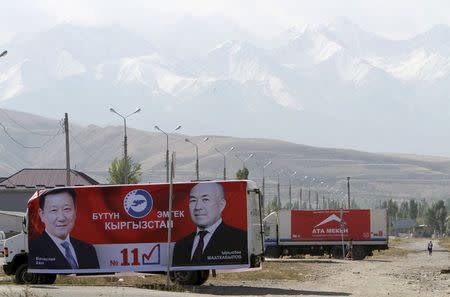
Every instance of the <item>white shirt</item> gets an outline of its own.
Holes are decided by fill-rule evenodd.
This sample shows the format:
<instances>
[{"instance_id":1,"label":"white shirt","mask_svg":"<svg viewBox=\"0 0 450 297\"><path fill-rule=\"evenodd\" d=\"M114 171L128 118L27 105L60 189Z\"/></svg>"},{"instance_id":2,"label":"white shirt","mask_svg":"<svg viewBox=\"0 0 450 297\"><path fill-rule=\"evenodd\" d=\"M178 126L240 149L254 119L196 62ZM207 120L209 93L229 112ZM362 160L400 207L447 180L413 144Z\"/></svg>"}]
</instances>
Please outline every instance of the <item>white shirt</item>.
<instances>
[{"instance_id":1,"label":"white shirt","mask_svg":"<svg viewBox=\"0 0 450 297\"><path fill-rule=\"evenodd\" d=\"M201 229L197 227L197 234L196 234L194 239L193 246L191 253L191 260L193 256L200 239L200 237L198 233L200 231L207 231L208 233L204 236L203 240L204 244L202 252L204 251L208 244L212 236L212 235L221 223L222 223L222 219L220 218L217 222L210 226L204 229Z\"/></svg>"},{"instance_id":2,"label":"white shirt","mask_svg":"<svg viewBox=\"0 0 450 297\"><path fill-rule=\"evenodd\" d=\"M49 233L50 232L45 231L54 242L61 252L64 257L66 256L66 253L64 248L61 243L68 242L70 251L72 252L72 255L75 260L77 264L79 267L77 257L74 249L70 241L70 236L68 235L65 240L61 240L60 238L56 237Z\"/></svg>"}]
</instances>

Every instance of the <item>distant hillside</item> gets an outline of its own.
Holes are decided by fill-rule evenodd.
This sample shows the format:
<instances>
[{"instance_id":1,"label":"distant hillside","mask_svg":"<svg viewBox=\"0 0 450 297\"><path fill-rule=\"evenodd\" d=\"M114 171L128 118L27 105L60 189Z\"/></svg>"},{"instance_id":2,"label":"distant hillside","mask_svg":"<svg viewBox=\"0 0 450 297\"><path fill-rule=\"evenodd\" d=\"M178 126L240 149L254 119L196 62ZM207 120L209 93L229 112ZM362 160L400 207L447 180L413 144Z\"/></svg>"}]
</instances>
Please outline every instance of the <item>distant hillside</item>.
<instances>
[{"instance_id":1,"label":"distant hillside","mask_svg":"<svg viewBox=\"0 0 450 297\"><path fill-rule=\"evenodd\" d=\"M255 154L246 164L250 171L250 178L262 184L262 167L269 159L274 163L265 169L267 199L272 199L276 192L277 171L284 170L280 175L281 195L284 204L288 201L289 176L297 172L292 178L292 198L298 200L300 187L303 187L303 199L307 198L307 187L319 191L320 201L324 193L326 199L346 199L346 177L351 176L351 195L362 206L373 206L386 199L433 199L450 197L450 158L427 156L375 154L352 150L314 147L270 139L253 138L240 138L214 135L188 136L181 134L172 134L170 138L170 149L176 151L176 181L195 179L195 147L183 140L187 137L198 144L205 136L209 137L209 141L199 144L200 179L215 179L222 178L223 166L223 157L216 152L214 148L225 151L234 146L235 150L227 155L227 166L228 178L234 177L235 173L243 165L234 155L244 158L251 153ZM0 122L5 129L0 134L0 176L8 176L23 168L52 167L65 167L65 146L63 130L60 121L15 111L0 109ZM107 171L112 159L122 156L123 142L123 127L119 125L102 127L91 125L84 127L70 123L70 146L72 167L84 172L101 182L106 182ZM128 151L134 160L142 164L143 173L142 182L158 182L165 181L165 137L162 133L144 131L128 128ZM315 201L315 191L311 196ZM26 148L19 144L31 147L36 148Z\"/></svg>"}]
</instances>

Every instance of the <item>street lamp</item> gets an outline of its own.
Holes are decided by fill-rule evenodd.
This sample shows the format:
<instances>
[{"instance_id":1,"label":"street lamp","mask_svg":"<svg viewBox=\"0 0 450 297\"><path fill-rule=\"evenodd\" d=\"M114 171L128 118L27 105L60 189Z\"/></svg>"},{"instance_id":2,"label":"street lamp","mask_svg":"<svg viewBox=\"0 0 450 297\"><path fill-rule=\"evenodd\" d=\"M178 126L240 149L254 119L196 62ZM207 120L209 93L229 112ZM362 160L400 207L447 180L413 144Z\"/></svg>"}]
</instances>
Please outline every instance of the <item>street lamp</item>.
<instances>
[{"instance_id":1,"label":"street lamp","mask_svg":"<svg viewBox=\"0 0 450 297\"><path fill-rule=\"evenodd\" d=\"M0 57L2 57L6 55L8 53L7 50L4 50L1 54L0 52Z\"/></svg>"},{"instance_id":2,"label":"street lamp","mask_svg":"<svg viewBox=\"0 0 450 297\"><path fill-rule=\"evenodd\" d=\"M190 143L195 146L196 152L196 175L198 181L199 179L199 165L198 148L198 144L197 144L193 142L187 138L185 138L185 141L189 143ZM200 142L203 143L207 141L210 138L206 137Z\"/></svg>"},{"instance_id":3,"label":"street lamp","mask_svg":"<svg viewBox=\"0 0 450 297\"><path fill-rule=\"evenodd\" d=\"M217 152L223 156L224 165L223 170L223 177L225 181L226 179L226 155L233 150L234 150L234 147L232 147L229 149L224 153L219 150L216 147L215 149Z\"/></svg>"},{"instance_id":4,"label":"street lamp","mask_svg":"<svg viewBox=\"0 0 450 297\"><path fill-rule=\"evenodd\" d=\"M308 189L308 199L309 209L312 209L311 200L311 185L313 181L314 183L315 179L316 178L312 178L309 182ZM307 178L307 177L308 176L304 177Z\"/></svg>"},{"instance_id":5,"label":"street lamp","mask_svg":"<svg viewBox=\"0 0 450 297\"><path fill-rule=\"evenodd\" d=\"M278 211L281 207L281 203L280 190L280 175L283 171L283 169L281 169L281 170L277 172L277 189L278 201L277 205Z\"/></svg>"},{"instance_id":6,"label":"street lamp","mask_svg":"<svg viewBox=\"0 0 450 297\"><path fill-rule=\"evenodd\" d=\"M141 111L141 109L139 108L135 111L125 116L124 116L116 111L112 108L110 108L110 111L116 114L122 118L124 122L124 170L125 176L124 180L125 184L128 184L128 168L127 149L127 143L126 124L126 119L132 115L137 113Z\"/></svg>"},{"instance_id":7,"label":"street lamp","mask_svg":"<svg viewBox=\"0 0 450 297\"><path fill-rule=\"evenodd\" d=\"M265 200L265 168L272 164L272 161L268 161L263 167L263 172L262 189L263 189L262 194L263 192L262 196L262 200L263 210L264 212Z\"/></svg>"},{"instance_id":8,"label":"street lamp","mask_svg":"<svg viewBox=\"0 0 450 297\"><path fill-rule=\"evenodd\" d=\"M293 172L289 177L289 195L290 209L292 209L292 193L291 186L292 182L291 184L292 177L296 175L297 173L297 171Z\"/></svg>"},{"instance_id":9,"label":"street lamp","mask_svg":"<svg viewBox=\"0 0 450 297\"><path fill-rule=\"evenodd\" d=\"M246 168L245 163L247 161L251 158L253 157L253 153L250 153L245 159L241 159L236 153L235 157L240 160L243 164L243 169Z\"/></svg>"},{"instance_id":10,"label":"street lamp","mask_svg":"<svg viewBox=\"0 0 450 297\"><path fill-rule=\"evenodd\" d=\"M155 124L154 128L159 131L166 135L166 182L169 183L169 134L167 133L158 126L156 125ZM181 129L181 125L178 125L172 132L172 133L180 129Z\"/></svg>"}]
</instances>

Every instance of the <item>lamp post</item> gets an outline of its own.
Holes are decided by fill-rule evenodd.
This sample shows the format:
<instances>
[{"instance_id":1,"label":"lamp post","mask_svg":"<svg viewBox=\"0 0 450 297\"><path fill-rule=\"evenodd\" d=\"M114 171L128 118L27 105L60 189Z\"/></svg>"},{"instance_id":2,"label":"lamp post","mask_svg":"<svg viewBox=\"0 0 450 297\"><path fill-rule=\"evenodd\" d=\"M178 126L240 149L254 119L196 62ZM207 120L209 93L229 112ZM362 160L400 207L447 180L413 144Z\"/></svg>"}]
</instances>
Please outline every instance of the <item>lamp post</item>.
<instances>
[{"instance_id":1,"label":"lamp post","mask_svg":"<svg viewBox=\"0 0 450 297\"><path fill-rule=\"evenodd\" d=\"M245 159L241 159L236 153L235 157L240 160L243 164L243 169L246 168L245 163L247 161L251 158L253 157L253 153L250 153Z\"/></svg>"},{"instance_id":2,"label":"lamp post","mask_svg":"<svg viewBox=\"0 0 450 297\"><path fill-rule=\"evenodd\" d=\"M112 108L109 110L122 118L124 122L124 171L125 175L124 180L125 184L128 184L128 168L127 149L127 143L126 124L126 119L132 115L137 113L141 111L141 109L139 108L133 112L125 116L124 116L116 111Z\"/></svg>"},{"instance_id":3,"label":"lamp post","mask_svg":"<svg viewBox=\"0 0 450 297\"><path fill-rule=\"evenodd\" d=\"M262 168L263 169L263 173L262 186L263 192L262 199L263 211L264 213L265 199L265 168L271 165L272 163L272 161L268 161Z\"/></svg>"},{"instance_id":4,"label":"lamp post","mask_svg":"<svg viewBox=\"0 0 450 297\"><path fill-rule=\"evenodd\" d=\"M169 183L169 134L167 133L158 126L156 125L153 127L164 134L165 134L166 138L166 182ZM181 129L181 125L178 125L172 132L172 133L180 129Z\"/></svg>"},{"instance_id":5,"label":"lamp post","mask_svg":"<svg viewBox=\"0 0 450 297\"><path fill-rule=\"evenodd\" d=\"M196 177L198 181L199 179L199 165L198 148L198 144L197 144L193 142L187 138L185 138L185 141L189 143L190 143L195 146L196 152ZM206 137L200 142L203 143L207 141L210 138Z\"/></svg>"},{"instance_id":6,"label":"lamp post","mask_svg":"<svg viewBox=\"0 0 450 297\"><path fill-rule=\"evenodd\" d=\"M347 177L347 186L348 202L348 209L352 208L351 207L350 191L350 177Z\"/></svg>"},{"instance_id":7,"label":"lamp post","mask_svg":"<svg viewBox=\"0 0 450 297\"><path fill-rule=\"evenodd\" d=\"M292 192L291 188L292 182L291 184L292 177L296 175L297 174L296 170L294 173L289 176L289 195L290 209L292 209Z\"/></svg>"},{"instance_id":8,"label":"lamp post","mask_svg":"<svg viewBox=\"0 0 450 297\"><path fill-rule=\"evenodd\" d=\"M315 179L316 178L312 178L309 182L308 189L308 199L309 209L312 209L311 200L311 185L313 181L314 183Z\"/></svg>"},{"instance_id":9,"label":"lamp post","mask_svg":"<svg viewBox=\"0 0 450 297\"><path fill-rule=\"evenodd\" d=\"M6 55L8 53L7 50L4 50L1 54L0 52L0 57L2 57Z\"/></svg>"},{"instance_id":10,"label":"lamp post","mask_svg":"<svg viewBox=\"0 0 450 297\"><path fill-rule=\"evenodd\" d=\"M280 188L280 175L283 171L283 169L281 169L281 170L277 172L277 193L278 199L277 208L278 208L277 210L281 209L281 205Z\"/></svg>"},{"instance_id":11,"label":"lamp post","mask_svg":"<svg viewBox=\"0 0 450 297\"><path fill-rule=\"evenodd\" d=\"M223 163L224 161L223 170L223 177L225 181L226 179L226 155L233 150L234 150L234 147L233 146L225 152L224 153L222 152L216 148L215 149L217 152L223 156Z\"/></svg>"}]
</instances>

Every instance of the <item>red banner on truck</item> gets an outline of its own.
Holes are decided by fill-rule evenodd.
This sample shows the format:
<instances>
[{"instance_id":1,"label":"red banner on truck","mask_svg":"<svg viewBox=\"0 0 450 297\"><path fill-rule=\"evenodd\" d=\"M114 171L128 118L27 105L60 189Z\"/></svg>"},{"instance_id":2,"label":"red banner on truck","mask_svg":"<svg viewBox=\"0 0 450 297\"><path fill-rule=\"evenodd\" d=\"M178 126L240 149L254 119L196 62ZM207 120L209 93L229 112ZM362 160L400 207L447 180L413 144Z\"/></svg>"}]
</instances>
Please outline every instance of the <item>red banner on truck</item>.
<instances>
[{"instance_id":1,"label":"red banner on truck","mask_svg":"<svg viewBox=\"0 0 450 297\"><path fill-rule=\"evenodd\" d=\"M169 259L167 259L169 216L168 208L169 184L140 184L135 185L99 186L60 188L41 191L30 200L28 205L29 227L29 267L31 272L54 273L84 273L134 271L165 271ZM248 267L246 182L225 182L179 183L173 185L172 231L171 258L173 270L218 268L220 266Z\"/></svg>"},{"instance_id":2,"label":"red banner on truck","mask_svg":"<svg viewBox=\"0 0 450 297\"><path fill-rule=\"evenodd\" d=\"M370 235L371 231L370 224L370 210L363 210L354 209L341 211L339 210L319 210L315 211L309 210L305 211L299 210L291 210L291 239L301 241L326 240L341 240L341 234L343 234L344 240L370 240Z\"/></svg>"}]
</instances>

